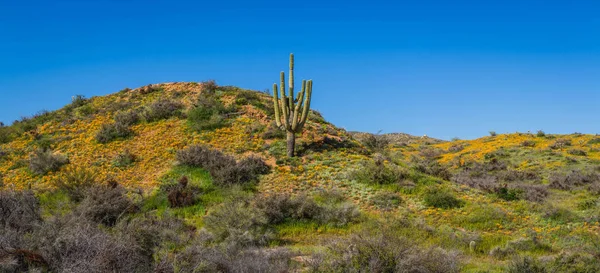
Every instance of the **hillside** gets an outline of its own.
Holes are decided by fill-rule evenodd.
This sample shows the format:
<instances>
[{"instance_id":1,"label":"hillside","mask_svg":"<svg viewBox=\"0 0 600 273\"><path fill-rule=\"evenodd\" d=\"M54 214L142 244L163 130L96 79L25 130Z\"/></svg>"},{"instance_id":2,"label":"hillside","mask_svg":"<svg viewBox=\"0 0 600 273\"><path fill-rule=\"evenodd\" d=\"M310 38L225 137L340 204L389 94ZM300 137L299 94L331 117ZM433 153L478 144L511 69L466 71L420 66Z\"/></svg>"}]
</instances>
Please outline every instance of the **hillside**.
<instances>
[{"instance_id":1,"label":"hillside","mask_svg":"<svg viewBox=\"0 0 600 273\"><path fill-rule=\"evenodd\" d=\"M123 238L141 246L142 252L121 246L123 255L139 256L139 261L133 265L111 257L111 266L89 262L87 271L127 264L116 271L190 272L194 270L232 272L306 271L317 272L491 272L537 267L550 272L597 272L600 268L600 136L578 134L562 135L520 133L492 135L473 140L444 141L401 134L376 135L345 131L326 121L318 112L313 111L297 143L298 158L285 157L285 136L273 123L273 104L268 94L206 82L155 84L88 99L75 96L72 103L54 112L43 112L0 129L0 208L14 204L13 210L0 210L6 219L25 219L30 213L35 226L0 221L0 267L14 273L29 268L67 271L66 263L108 253L107 249L88 247L90 255L75 258L49 249L45 242L73 242L48 232L52 227L89 232L114 244ZM40 203L36 210L16 214L19 202ZM157 236L141 239L128 232L148 229ZM43 263L31 262L35 255L45 258ZM76 221L85 221L87 228L83 229ZM32 192L33 198L17 193Z\"/></svg>"}]
</instances>

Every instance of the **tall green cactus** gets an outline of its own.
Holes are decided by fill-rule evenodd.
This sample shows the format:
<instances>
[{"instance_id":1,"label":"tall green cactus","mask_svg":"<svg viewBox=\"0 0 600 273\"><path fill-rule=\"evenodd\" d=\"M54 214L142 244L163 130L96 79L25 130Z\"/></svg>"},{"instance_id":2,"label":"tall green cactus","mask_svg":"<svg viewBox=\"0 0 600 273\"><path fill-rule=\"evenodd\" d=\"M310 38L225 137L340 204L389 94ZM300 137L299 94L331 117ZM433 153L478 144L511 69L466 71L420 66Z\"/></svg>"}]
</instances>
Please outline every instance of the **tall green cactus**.
<instances>
[{"instance_id":1,"label":"tall green cactus","mask_svg":"<svg viewBox=\"0 0 600 273\"><path fill-rule=\"evenodd\" d=\"M275 82L273 85L273 100L275 112L275 117L277 126L287 131L287 154L289 158L294 156L296 134L301 132L305 124L309 114L312 90L312 80L303 80L302 83L301 90L294 100L294 55L290 54L288 93L286 93L285 86L285 74L282 70L280 74L280 89Z\"/></svg>"}]
</instances>

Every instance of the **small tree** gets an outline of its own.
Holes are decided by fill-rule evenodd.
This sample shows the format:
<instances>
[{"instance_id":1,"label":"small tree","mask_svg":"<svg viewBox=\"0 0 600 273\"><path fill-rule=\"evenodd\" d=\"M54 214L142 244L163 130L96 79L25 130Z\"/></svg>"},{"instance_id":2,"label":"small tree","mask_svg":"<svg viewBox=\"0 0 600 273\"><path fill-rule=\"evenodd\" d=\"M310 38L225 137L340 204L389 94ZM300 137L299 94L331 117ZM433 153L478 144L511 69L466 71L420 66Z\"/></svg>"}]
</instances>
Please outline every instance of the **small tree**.
<instances>
[{"instance_id":1,"label":"small tree","mask_svg":"<svg viewBox=\"0 0 600 273\"><path fill-rule=\"evenodd\" d=\"M285 74L283 70L280 74L280 89L275 82L273 85L273 99L277 126L284 129L287 133L287 154L289 158L294 156L296 134L301 132L306 122L310 108L312 89L312 80L303 80L301 90L297 95L297 99L294 99L294 58L293 54L290 54L290 63L289 82L288 86L289 90L286 94L285 85Z\"/></svg>"}]
</instances>

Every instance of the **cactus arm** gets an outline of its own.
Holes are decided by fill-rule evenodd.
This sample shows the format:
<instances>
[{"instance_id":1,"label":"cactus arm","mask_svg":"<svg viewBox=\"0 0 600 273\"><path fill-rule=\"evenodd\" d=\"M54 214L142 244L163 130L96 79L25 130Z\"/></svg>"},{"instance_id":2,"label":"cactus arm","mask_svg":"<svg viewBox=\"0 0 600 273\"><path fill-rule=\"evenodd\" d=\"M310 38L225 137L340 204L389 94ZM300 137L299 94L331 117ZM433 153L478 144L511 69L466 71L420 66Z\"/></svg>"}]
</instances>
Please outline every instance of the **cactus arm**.
<instances>
[{"instance_id":1,"label":"cactus arm","mask_svg":"<svg viewBox=\"0 0 600 273\"><path fill-rule=\"evenodd\" d=\"M289 108L291 112L294 108L294 58L293 54L290 54L289 73L289 84L288 82L289 88Z\"/></svg>"},{"instance_id":2,"label":"cactus arm","mask_svg":"<svg viewBox=\"0 0 600 273\"><path fill-rule=\"evenodd\" d=\"M300 108L303 103L303 99L305 90L306 81L303 80L302 85L301 91L298 95L298 101L295 106L293 111L292 126L292 131L297 132L301 131L298 129L300 129L298 125L299 124L299 120L298 120L300 112Z\"/></svg>"},{"instance_id":3,"label":"cactus arm","mask_svg":"<svg viewBox=\"0 0 600 273\"><path fill-rule=\"evenodd\" d=\"M302 129L307 120L310 109L311 98L312 92L312 80L308 80L304 96L303 110L302 115L300 119L300 129Z\"/></svg>"},{"instance_id":4,"label":"cactus arm","mask_svg":"<svg viewBox=\"0 0 600 273\"><path fill-rule=\"evenodd\" d=\"M273 98L275 117L276 123L278 127L281 127L281 116L280 112L281 110L279 106L278 89L278 87L276 83L274 83L273 86Z\"/></svg>"},{"instance_id":5,"label":"cactus arm","mask_svg":"<svg viewBox=\"0 0 600 273\"><path fill-rule=\"evenodd\" d=\"M283 71L282 71L280 76L281 76L280 96L281 96L280 100L282 113L283 113L283 121L284 119L283 126L284 124L287 129L290 125L289 124L289 117L288 119L289 111L289 107L286 94L285 91L285 75Z\"/></svg>"}]
</instances>

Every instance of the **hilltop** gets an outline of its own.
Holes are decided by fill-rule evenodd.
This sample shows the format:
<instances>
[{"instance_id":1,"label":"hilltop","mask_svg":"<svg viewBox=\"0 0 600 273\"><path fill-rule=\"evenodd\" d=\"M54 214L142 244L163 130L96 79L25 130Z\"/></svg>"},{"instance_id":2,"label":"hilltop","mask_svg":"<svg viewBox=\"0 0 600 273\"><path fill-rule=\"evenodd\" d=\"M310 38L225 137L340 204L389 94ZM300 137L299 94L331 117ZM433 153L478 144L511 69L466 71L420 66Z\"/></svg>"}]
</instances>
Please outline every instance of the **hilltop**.
<instances>
[{"instance_id":1,"label":"hilltop","mask_svg":"<svg viewBox=\"0 0 600 273\"><path fill-rule=\"evenodd\" d=\"M254 259L272 267L263 270L359 271L442 272L502 272L522 266L534 266L560 272L593 272L599 269L600 245L600 136L579 134L563 135L519 133L492 135L473 140L446 141L398 133L377 135L343 130L330 123L318 112L312 110L297 144L298 157L286 158L285 134L273 124L274 112L270 94L205 82L154 84L134 89L126 89L107 96L87 98L76 96L72 103L56 111L40 113L0 129L0 189L6 192L0 197L18 203L15 191L32 192L39 204L39 226L93 211L102 217L86 219L109 230L107 237L126 234L130 223L150 221L161 229L176 222L179 233L166 235L146 249L140 263L157 272L174 272L164 268L190 268L175 258L179 255L192 262L203 261L206 270L238 271ZM43 257L51 252L38 242L28 242L25 233L45 238L41 228L29 227L15 232L24 238L8 248L27 251ZM107 200L117 200L126 206L107 221ZM22 266L26 259L13 253L0 253L0 267L4 258ZM111 192L105 200L91 197L90 192ZM211 253L220 262L202 260L198 253ZM45 257L49 268L64 268ZM202 250L194 249L191 241L207 245ZM235 257L243 257L244 264L234 264ZM13 232L11 227L0 221L0 227Z\"/></svg>"}]
</instances>

